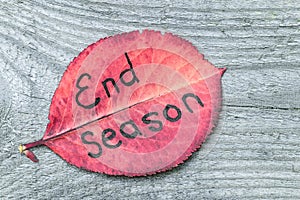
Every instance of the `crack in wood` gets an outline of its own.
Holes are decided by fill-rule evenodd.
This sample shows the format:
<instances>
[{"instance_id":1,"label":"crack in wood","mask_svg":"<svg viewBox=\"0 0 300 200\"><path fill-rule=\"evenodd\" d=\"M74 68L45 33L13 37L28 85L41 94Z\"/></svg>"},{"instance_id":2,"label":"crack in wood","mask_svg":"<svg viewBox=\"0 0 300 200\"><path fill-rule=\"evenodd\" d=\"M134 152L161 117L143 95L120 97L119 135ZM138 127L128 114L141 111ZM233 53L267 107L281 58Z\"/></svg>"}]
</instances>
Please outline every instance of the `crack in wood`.
<instances>
[{"instance_id":1,"label":"crack in wood","mask_svg":"<svg viewBox=\"0 0 300 200\"><path fill-rule=\"evenodd\" d=\"M300 110L300 108L293 107L289 108L281 107L267 106L249 105L240 105L228 104L224 104L222 105L226 107L241 108L248 108L263 109L278 110Z\"/></svg>"}]
</instances>

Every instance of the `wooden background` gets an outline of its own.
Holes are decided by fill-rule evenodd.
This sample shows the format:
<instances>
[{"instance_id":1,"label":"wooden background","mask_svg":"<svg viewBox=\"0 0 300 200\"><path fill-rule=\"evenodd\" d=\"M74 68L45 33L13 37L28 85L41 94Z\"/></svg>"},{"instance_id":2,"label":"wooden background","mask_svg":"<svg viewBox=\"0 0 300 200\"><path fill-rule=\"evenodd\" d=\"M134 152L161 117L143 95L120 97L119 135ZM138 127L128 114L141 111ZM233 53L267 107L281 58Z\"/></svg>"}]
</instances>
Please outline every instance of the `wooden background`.
<instances>
[{"instance_id":1,"label":"wooden background","mask_svg":"<svg viewBox=\"0 0 300 200\"><path fill-rule=\"evenodd\" d=\"M300 40L300 0L272 1L228 1L222 0L160 1L145 0L141 1L76 1L62 0L50 1L0 0L0 167L0 199L175 199L300 199ZM171 171L153 176L138 178L116 177L88 172L69 165L44 146L34 150L41 162L37 164L18 154L17 145L40 139L48 122L47 116L52 96L64 71L72 59L88 45L101 38L123 32L143 29L153 29L178 35L192 42L205 57L216 66L229 68L222 79L224 100L218 126L203 147L184 164Z\"/></svg>"}]
</instances>

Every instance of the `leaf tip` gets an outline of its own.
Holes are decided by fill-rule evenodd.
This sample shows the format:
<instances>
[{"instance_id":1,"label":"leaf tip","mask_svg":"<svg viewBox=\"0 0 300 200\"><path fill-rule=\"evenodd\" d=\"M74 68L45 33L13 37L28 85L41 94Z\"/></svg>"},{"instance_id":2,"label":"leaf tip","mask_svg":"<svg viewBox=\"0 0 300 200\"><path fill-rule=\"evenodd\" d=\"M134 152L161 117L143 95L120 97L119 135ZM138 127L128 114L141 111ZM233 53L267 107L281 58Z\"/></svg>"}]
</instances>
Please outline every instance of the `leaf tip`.
<instances>
[{"instance_id":1,"label":"leaf tip","mask_svg":"<svg viewBox=\"0 0 300 200\"><path fill-rule=\"evenodd\" d=\"M227 69L228 68L220 68L218 69L221 76L223 76L223 75Z\"/></svg>"}]
</instances>

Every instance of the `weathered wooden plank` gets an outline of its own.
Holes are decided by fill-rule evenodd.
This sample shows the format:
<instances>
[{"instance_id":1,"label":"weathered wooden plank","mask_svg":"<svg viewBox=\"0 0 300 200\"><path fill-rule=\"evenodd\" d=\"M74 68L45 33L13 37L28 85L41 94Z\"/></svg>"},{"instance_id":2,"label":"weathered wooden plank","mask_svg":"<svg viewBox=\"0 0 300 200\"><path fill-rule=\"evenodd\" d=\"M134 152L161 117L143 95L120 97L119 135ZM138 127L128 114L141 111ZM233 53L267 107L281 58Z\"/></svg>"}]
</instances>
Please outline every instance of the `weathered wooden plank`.
<instances>
[{"instance_id":1,"label":"weathered wooden plank","mask_svg":"<svg viewBox=\"0 0 300 200\"><path fill-rule=\"evenodd\" d=\"M120 198L145 199L183 199L225 199L300 199L300 193L300 86L300 55L300 4L298 0L284 1L153 1L109 1L105 2L56 0L51 2L43 1L0 1L0 163L0 197L6 199L49 199L53 198L76 199L116 199ZM222 79L224 96L223 108L218 125L203 147L197 152L186 163L171 171L153 176L140 178L114 177L87 172L70 166L47 148L40 148L36 153L40 159L39 165L33 163L17 154L18 143L25 143L42 137L47 121L48 111L52 96L67 65L85 47L103 37L123 32L146 28L171 32L190 41L216 66L229 68Z\"/></svg>"}]
</instances>

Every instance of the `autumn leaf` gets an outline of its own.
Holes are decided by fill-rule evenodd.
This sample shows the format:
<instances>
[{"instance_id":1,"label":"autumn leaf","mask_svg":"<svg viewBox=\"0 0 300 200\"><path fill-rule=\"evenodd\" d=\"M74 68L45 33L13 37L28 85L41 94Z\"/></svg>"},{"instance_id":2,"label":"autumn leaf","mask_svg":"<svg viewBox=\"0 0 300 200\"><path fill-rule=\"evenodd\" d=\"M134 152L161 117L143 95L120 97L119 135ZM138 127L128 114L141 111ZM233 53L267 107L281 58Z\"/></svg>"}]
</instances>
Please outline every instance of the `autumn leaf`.
<instances>
[{"instance_id":1,"label":"autumn leaf","mask_svg":"<svg viewBox=\"0 0 300 200\"><path fill-rule=\"evenodd\" d=\"M141 33L136 31L102 39L86 48L69 65L53 97L49 114L49 122L42 140L19 146L20 151L35 162L39 161L29 149L41 145L45 145L69 163L91 171L115 175L139 176L148 175L167 170L178 165L188 158L204 141L216 123L221 104L221 86L220 79L225 70L216 68L210 63L187 41L169 33L162 34L159 32L146 30Z\"/></svg>"}]
</instances>

